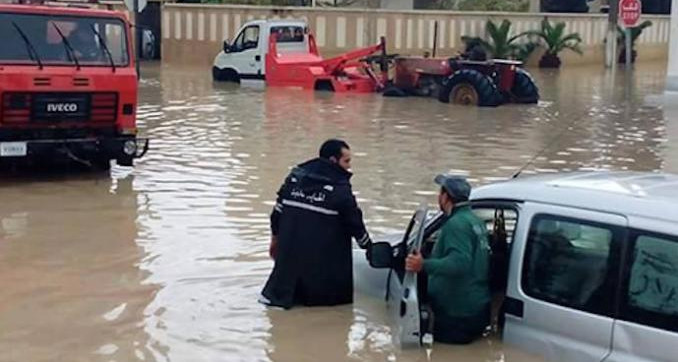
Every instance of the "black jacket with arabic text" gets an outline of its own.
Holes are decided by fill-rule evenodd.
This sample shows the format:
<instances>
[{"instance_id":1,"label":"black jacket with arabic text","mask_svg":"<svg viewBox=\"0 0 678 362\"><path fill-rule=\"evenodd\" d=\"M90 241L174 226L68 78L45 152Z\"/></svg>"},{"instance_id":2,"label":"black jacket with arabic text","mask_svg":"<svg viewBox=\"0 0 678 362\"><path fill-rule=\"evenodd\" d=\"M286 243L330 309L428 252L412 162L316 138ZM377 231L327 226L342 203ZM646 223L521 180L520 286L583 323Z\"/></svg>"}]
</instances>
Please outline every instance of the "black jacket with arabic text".
<instances>
[{"instance_id":1,"label":"black jacket with arabic text","mask_svg":"<svg viewBox=\"0 0 678 362\"><path fill-rule=\"evenodd\" d=\"M355 238L359 245L364 248L369 244L370 240L362 218L362 213L354 197L350 183L351 173L325 159L317 158L304 163L293 169L278 192L277 202L271 215L271 233L279 237L274 268L262 292L263 296L273 305L289 308L295 305L333 305L351 303L353 299L352 254L351 237Z\"/></svg>"}]
</instances>

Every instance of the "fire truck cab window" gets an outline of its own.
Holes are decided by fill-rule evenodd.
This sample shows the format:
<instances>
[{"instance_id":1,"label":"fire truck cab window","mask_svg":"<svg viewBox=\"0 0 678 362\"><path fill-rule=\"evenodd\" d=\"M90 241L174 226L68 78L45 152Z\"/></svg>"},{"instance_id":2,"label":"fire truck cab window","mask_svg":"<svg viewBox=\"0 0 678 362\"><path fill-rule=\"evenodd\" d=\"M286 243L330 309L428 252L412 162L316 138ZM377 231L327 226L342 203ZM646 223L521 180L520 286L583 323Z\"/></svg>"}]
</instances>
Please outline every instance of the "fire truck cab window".
<instances>
[{"instance_id":1,"label":"fire truck cab window","mask_svg":"<svg viewBox=\"0 0 678 362\"><path fill-rule=\"evenodd\" d=\"M126 66L129 62L129 57L127 45L127 36L124 23L118 19L94 18L66 16L55 16L12 14L5 13L0 15L0 33L7 34L4 39L9 43L0 48L0 62L7 64L24 64L37 63L38 58L43 64L52 65L73 65L76 59L81 66L109 66L112 60L116 66Z\"/></svg>"}]
</instances>

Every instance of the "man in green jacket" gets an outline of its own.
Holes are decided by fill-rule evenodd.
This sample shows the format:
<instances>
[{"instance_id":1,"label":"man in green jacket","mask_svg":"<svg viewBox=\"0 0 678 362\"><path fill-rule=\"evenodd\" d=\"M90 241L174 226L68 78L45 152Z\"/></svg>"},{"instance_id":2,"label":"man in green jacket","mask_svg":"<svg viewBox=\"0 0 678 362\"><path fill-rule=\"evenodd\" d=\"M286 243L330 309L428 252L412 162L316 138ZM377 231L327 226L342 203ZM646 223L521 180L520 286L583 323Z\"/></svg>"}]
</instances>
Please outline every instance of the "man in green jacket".
<instances>
[{"instance_id":1,"label":"man in green jacket","mask_svg":"<svg viewBox=\"0 0 678 362\"><path fill-rule=\"evenodd\" d=\"M438 175L434 181L441 186L438 200L441 210L449 217L443 226L429 258L424 260L419 253L410 254L406 261L406 270L414 272L426 271L428 278L428 294L434 316L434 337L437 342L459 344L467 344L480 337L490 323L490 307L491 301L488 276L489 272L489 247L487 231L485 225L472 211L468 203L471 187L465 179L457 176Z\"/></svg>"}]
</instances>

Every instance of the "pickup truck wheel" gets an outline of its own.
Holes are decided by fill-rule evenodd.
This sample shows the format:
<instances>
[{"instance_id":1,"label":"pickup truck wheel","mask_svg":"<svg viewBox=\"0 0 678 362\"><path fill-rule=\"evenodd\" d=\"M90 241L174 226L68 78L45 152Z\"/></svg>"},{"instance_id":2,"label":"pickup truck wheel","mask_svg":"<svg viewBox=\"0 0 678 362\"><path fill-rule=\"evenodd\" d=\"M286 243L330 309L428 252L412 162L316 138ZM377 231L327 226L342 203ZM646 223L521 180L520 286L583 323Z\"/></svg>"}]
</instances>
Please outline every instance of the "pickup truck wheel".
<instances>
[{"instance_id":1,"label":"pickup truck wheel","mask_svg":"<svg viewBox=\"0 0 678 362\"><path fill-rule=\"evenodd\" d=\"M214 81L218 81L231 82L240 83L240 78L237 72L231 69L220 69L216 67L212 67L212 76Z\"/></svg>"},{"instance_id":2,"label":"pickup truck wheel","mask_svg":"<svg viewBox=\"0 0 678 362\"><path fill-rule=\"evenodd\" d=\"M314 90L319 91L323 91L334 92L335 90L333 85L331 81L329 80L319 80L315 83L314 88Z\"/></svg>"}]
</instances>

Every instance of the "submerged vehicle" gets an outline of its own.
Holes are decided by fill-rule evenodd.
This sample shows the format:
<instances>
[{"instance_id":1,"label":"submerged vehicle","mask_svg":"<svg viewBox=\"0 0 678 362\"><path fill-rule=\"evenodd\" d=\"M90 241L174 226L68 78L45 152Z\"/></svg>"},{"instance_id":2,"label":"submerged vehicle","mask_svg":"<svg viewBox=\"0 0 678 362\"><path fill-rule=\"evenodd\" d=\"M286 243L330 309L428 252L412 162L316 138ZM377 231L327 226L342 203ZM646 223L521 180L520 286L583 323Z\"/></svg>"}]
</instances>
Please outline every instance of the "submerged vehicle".
<instances>
[{"instance_id":1,"label":"submerged vehicle","mask_svg":"<svg viewBox=\"0 0 678 362\"><path fill-rule=\"evenodd\" d=\"M505 265L494 265L490 268L494 274L505 278L505 289L494 294L494 321L505 343L542 356L550 361L617 362L675 360L674 346L678 343L678 187L678 175L628 172L579 172L521 178L483 186L473 190L470 201L474 213L486 221L492 240L505 240L508 260ZM370 267L362 250L354 249L354 280L357 292L385 298L394 326L395 336L402 346L419 346L430 332L430 312L426 305L425 275L404 272L404 257L415 248L427 257L445 220L444 214L420 208L413 217L404 234L375 243Z\"/></svg>"},{"instance_id":2,"label":"submerged vehicle","mask_svg":"<svg viewBox=\"0 0 678 362\"><path fill-rule=\"evenodd\" d=\"M394 55L386 53L386 40L382 37L378 44L353 50L327 60L320 56L313 34L309 32L307 23L302 20L255 20L242 25L232 44L225 40L222 51L215 57L212 73L214 80L238 82L249 79L263 80L270 86L298 87L303 89L358 93L381 92L386 96L400 96L413 95L437 97L441 102L486 107L494 107L508 102L529 104L539 102L539 91L533 79L520 62L508 60L475 61L456 58L436 58Z\"/></svg>"},{"instance_id":3,"label":"submerged vehicle","mask_svg":"<svg viewBox=\"0 0 678 362\"><path fill-rule=\"evenodd\" d=\"M110 169L110 160L116 160L119 165L132 166L135 158L143 157L148 148L148 140L137 137L136 115L137 107L137 75L130 36L130 24L123 13L98 9L32 5L0 5L0 33L5 41L0 50L0 163L37 162L50 162L63 159L103 169Z\"/></svg>"}]
</instances>

